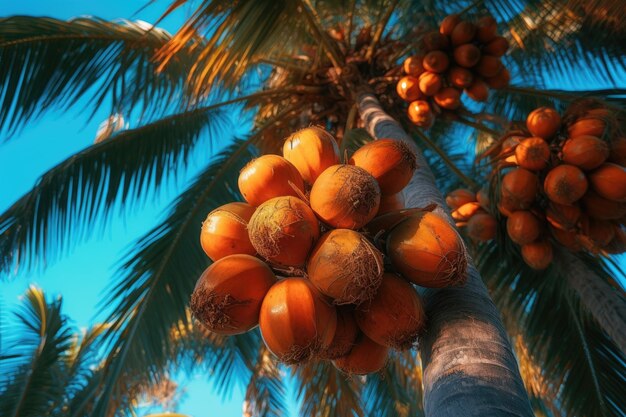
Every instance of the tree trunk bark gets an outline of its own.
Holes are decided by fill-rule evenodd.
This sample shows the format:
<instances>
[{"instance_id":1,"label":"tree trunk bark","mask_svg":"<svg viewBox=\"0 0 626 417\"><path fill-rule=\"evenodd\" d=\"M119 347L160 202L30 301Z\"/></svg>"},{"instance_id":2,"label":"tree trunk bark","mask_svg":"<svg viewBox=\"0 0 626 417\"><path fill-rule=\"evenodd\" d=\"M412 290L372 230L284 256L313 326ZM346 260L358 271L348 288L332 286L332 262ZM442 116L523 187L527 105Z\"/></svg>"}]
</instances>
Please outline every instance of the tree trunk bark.
<instances>
[{"instance_id":1,"label":"tree trunk bark","mask_svg":"<svg viewBox=\"0 0 626 417\"><path fill-rule=\"evenodd\" d=\"M577 292L581 302L586 309L622 352L626 354L626 299L623 293L613 287L592 271L578 258L570 254L565 254L561 260L565 277L570 287Z\"/></svg>"},{"instance_id":2,"label":"tree trunk bark","mask_svg":"<svg viewBox=\"0 0 626 417\"><path fill-rule=\"evenodd\" d=\"M470 261L467 283L463 286L440 289L427 289L423 292L428 320L427 333L420 339L420 352L424 369L424 409L426 417L467 417L534 416L531 408L509 340L497 310L490 298L480 276ZM409 143L416 151L418 159L418 168L405 191L407 207L422 207L432 203L438 203L437 212L445 216L453 224L427 163L410 138L398 123L383 111L375 96L367 92L358 95L358 104L361 116L368 131L376 138L391 138Z\"/></svg>"}]
</instances>

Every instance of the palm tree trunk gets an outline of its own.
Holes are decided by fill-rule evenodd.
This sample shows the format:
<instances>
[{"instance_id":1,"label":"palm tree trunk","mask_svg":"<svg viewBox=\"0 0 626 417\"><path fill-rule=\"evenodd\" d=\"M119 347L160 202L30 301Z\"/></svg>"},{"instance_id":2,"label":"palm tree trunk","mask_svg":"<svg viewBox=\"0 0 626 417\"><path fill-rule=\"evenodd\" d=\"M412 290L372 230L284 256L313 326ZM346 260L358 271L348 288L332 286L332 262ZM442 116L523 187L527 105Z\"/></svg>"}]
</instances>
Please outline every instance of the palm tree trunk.
<instances>
[{"instance_id":1,"label":"palm tree trunk","mask_svg":"<svg viewBox=\"0 0 626 417\"><path fill-rule=\"evenodd\" d=\"M499 315L476 269L470 264L467 283L464 287L437 289L428 289L423 292L428 318L426 334L420 339L420 350L424 371L424 414L429 417L516 416L532 416L533 414L510 343ZM414 146L413 142L397 122L383 111L375 95L361 92L358 96L358 104L361 116L368 131L376 138L391 138L405 141ZM410 183L405 190L407 207L420 207L434 202L439 205L436 211L445 216L452 222L443 202L442 196L435 184L433 175L422 155L418 150L418 168Z\"/></svg>"},{"instance_id":2,"label":"palm tree trunk","mask_svg":"<svg viewBox=\"0 0 626 417\"><path fill-rule=\"evenodd\" d=\"M564 254L561 261L565 277L570 287L577 292L581 302L585 308L608 335L622 352L626 354L626 298L623 293L612 286L592 271L578 258L570 254Z\"/></svg>"}]
</instances>

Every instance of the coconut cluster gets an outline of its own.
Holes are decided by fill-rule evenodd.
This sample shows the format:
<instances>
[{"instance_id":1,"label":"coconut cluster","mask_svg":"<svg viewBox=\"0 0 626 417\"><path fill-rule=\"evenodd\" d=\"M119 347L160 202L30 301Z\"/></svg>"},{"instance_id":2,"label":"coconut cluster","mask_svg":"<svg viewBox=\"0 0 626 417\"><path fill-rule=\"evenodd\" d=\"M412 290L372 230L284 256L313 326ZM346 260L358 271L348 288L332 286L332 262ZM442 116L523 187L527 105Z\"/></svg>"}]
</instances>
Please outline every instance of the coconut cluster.
<instances>
[{"instance_id":1,"label":"coconut cluster","mask_svg":"<svg viewBox=\"0 0 626 417\"><path fill-rule=\"evenodd\" d=\"M213 262L200 277L191 298L191 311L210 331L228 335L246 332L258 325L266 347L283 363L300 364L311 359L332 360L336 367L348 373L365 374L380 370L385 364L389 349L407 350L414 346L425 325L425 313L422 300L414 285L438 287L462 283L465 279L466 259L463 243L455 229L441 217L425 209L405 209L402 191L409 182L416 168L416 157L410 146L400 141L381 139L364 145L342 164L336 139L322 128L310 127L293 134L284 142L283 155L265 155L251 161L240 172L238 187L245 201L226 204L209 213L202 226L200 239L203 250Z\"/></svg>"},{"instance_id":2,"label":"coconut cluster","mask_svg":"<svg viewBox=\"0 0 626 417\"><path fill-rule=\"evenodd\" d=\"M428 128L434 123L435 115L444 110L453 111L461 107L461 96L464 91L473 100L482 102L488 99L489 88L497 89L506 87L510 81L510 74L501 61L509 46L508 40L497 33L497 23L493 17L487 15L475 22L463 20L458 14L448 15L442 22L439 30L428 33L422 38L419 54L407 58L403 64L404 75L397 84L397 92L402 100L409 102L408 113L409 119L418 126Z\"/></svg>"},{"instance_id":3,"label":"coconut cluster","mask_svg":"<svg viewBox=\"0 0 626 417\"><path fill-rule=\"evenodd\" d=\"M511 241L520 246L523 259L531 267L539 270L547 268L552 260L554 244L573 252L586 251L596 254L610 254L626 252L626 140L612 111L600 103L590 99L572 104L562 117L555 109L545 107L539 108L529 114L524 129L510 132L487 152L494 167L490 190L482 190L476 195L468 190L455 190L446 198L453 211L453 216L467 228L468 235L478 242L495 238L498 222L495 215L505 220L506 234ZM489 203L488 195L495 196L494 205Z\"/></svg>"}]
</instances>

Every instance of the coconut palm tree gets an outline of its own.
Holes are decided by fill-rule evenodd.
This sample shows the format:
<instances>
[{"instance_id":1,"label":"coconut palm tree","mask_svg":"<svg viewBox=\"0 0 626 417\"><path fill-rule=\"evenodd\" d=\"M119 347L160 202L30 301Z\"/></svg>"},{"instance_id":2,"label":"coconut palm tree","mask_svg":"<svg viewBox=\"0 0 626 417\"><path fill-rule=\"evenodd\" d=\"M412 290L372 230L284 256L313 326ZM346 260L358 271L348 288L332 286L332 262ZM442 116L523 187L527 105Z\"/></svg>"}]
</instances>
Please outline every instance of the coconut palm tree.
<instances>
[{"instance_id":1,"label":"coconut palm tree","mask_svg":"<svg viewBox=\"0 0 626 417\"><path fill-rule=\"evenodd\" d=\"M0 61L10 64L0 66L0 124L10 135L51 108L68 108L89 99L88 111L110 105L111 114L139 121L135 128L109 131L94 144L46 172L34 188L0 216L0 266L5 272L14 267L29 268L73 245L93 217L112 218L116 204L135 205L148 191L159 190L174 174L183 176L186 161L208 138L220 152L207 158L207 165L174 202L166 219L138 241L120 270L106 303L115 307L104 335L108 355L91 415L107 416L126 408L132 388L155 384L171 366L195 368L201 360L223 388L246 380L248 406L252 414L284 415L286 393L280 371L262 348L258 332L226 339L194 327L186 308L194 282L208 263L197 242L197 229L206 214L217 206L239 198L235 181L240 167L258 152L277 152L284 136L305 125L322 124L338 137L344 150L382 135L412 142L421 150L424 161L409 190L414 205L441 201L441 193L463 183L474 185L479 179L459 138L472 137L480 148L501 129L501 120L523 119L532 108L547 104L560 108L581 95L594 94L618 107L624 104L617 80L623 79L625 32L620 23L624 13L619 1L544 1L416 2L392 0L335 1L283 0L228 1L208 0L202 2L174 37L159 29L131 22L109 22L85 18L64 22L48 18L12 17L0 20ZM425 292L430 322L418 359L415 353L395 354L383 375L360 380L347 379L326 363L313 363L292 371L304 415L417 415L422 412L420 388L423 381L425 415L532 415L507 335L523 339L523 358L540 366L521 367L539 371L543 389L530 390L534 407L549 415L619 415L626 407L619 389L626 375L623 347L623 292L605 259L578 259L585 267L584 279L569 279L573 262L560 262L542 276L526 269L515 255L489 244L473 253L495 303L494 307L478 273L472 269L467 287ZM516 85L495 93L483 107L468 103L468 112L439 120L427 134L411 126L393 94L398 62L449 12L479 15L488 11L496 17L513 46L505 59ZM241 120L252 125L249 135L217 143L228 129L228 115L244 106ZM574 91L552 91L545 88L555 78ZM599 84L607 90L581 90L580 85ZM600 311L596 300L613 309ZM178 0L167 13L187 2Z\"/></svg>"},{"instance_id":2,"label":"coconut palm tree","mask_svg":"<svg viewBox=\"0 0 626 417\"><path fill-rule=\"evenodd\" d=\"M17 314L17 322L10 332L3 328L2 333L3 344L0 359L0 408L3 416L25 417L30 416L88 416L93 406L93 392L98 388L102 372L98 365L97 355L98 341L104 330L104 326L97 325L82 333L77 332L68 322L67 318L62 312L62 301L60 297L48 302L43 291L36 287L30 287L24 295L20 310Z\"/></svg>"}]
</instances>

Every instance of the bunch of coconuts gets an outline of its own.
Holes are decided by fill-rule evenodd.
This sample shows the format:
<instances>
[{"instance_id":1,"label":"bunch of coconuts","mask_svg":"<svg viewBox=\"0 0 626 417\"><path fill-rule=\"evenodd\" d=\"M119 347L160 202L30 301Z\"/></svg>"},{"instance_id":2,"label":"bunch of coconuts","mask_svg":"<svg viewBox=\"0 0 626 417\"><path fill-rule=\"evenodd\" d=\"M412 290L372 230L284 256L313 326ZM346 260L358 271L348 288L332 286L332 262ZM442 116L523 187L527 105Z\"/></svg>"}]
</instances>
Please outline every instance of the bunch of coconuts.
<instances>
[{"instance_id":1,"label":"bunch of coconuts","mask_svg":"<svg viewBox=\"0 0 626 417\"><path fill-rule=\"evenodd\" d=\"M447 196L447 203L453 210L453 217L467 226L468 236L477 241L485 241L494 238L497 225L495 214L506 219L506 229L509 239L520 246L523 259L532 268L540 270L548 267L553 257L553 245L559 245L573 252L583 251L605 254L623 253L626 249L626 140L620 128L620 122L612 111L601 103L593 100L582 100L571 105L562 118L555 109L544 107L535 110L528 115L525 129L510 132L501 139L487 152L495 167L490 185L492 191L482 190L475 194L468 190L455 190ZM489 195L496 196L495 205L490 204Z\"/></svg>"},{"instance_id":2,"label":"bunch of coconuts","mask_svg":"<svg viewBox=\"0 0 626 417\"><path fill-rule=\"evenodd\" d=\"M406 75L399 80L396 90L401 99L410 103L408 109L409 119L418 126L428 129L434 123L435 115L444 110L453 111L461 107L461 97L463 90L473 100L482 102L488 99L489 88L497 89L506 87L510 81L510 74L499 59L505 54L509 46L508 40L497 33L497 23L493 17L485 16L474 23L464 20L458 15L454 14L446 17L442 22L438 31L427 33L421 40L420 54L407 58L403 64L403 70Z\"/></svg>"},{"instance_id":3,"label":"bunch of coconuts","mask_svg":"<svg viewBox=\"0 0 626 417\"><path fill-rule=\"evenodd\" d=\"M200 238L203 250L213 262L201 275L192 294L190 305L193 314L209 331L229 335L246 332L258 326L266 346L281 362L296 365L312 359L332 360L337 368L349 374L365 374L379 371L384 365L390 348L404 350L415 346L426 320L422 301L413 284L439 288L464 282L467 261L464 246L459 234L445 219L427 209L405 209L402 192L416 168L416 156L407 144L389 139L375 140L358 149L344 164L340 163L338 146L333 136L321 128L309 127L294 133L284 143L283 156L265 155L251 161L241 171L238 181L239 189L246 202L229 203L210 212L202 226Z\"/></svg>"}]
</instances>

